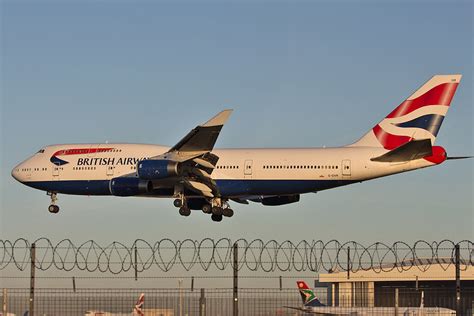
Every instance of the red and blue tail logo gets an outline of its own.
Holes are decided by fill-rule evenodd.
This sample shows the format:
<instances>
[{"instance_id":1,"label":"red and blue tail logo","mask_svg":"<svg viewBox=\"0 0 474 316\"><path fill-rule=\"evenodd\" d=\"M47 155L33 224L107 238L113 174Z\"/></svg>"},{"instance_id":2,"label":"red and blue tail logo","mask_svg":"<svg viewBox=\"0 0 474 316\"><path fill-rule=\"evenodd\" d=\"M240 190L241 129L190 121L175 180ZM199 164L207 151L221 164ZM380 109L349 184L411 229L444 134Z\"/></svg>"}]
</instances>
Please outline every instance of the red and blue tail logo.
<instances>
[{"instance_id":1,"label":"red and blue tail logo","mask_svg":"<svg viewBox=\"0 0 474 316\"><path fill-rule=\"evenodd\" d=\"M59 157L74 155L78 155L93 154L98 153L107 152L114 149L115 148L74 148L72 149L66 149L57 151L51 156L50 161L50 162L58 166L61 166L69 163L70 162L60 158Z\"/></svg>"},{"instance_id":2,"label":"red and blue tail logo","mask_svg":"<svg viewBox=\"0 0 474 316\"><path fill-rule=\"evenodd\" d=\"M430 139L433 145L442 123L448 110L457 88L461 79L461 75L435 75L389 114L368 133L353 145L358 146L383 147L388 150L392 150L414 139Z\"/></svg>"}]
</instances>

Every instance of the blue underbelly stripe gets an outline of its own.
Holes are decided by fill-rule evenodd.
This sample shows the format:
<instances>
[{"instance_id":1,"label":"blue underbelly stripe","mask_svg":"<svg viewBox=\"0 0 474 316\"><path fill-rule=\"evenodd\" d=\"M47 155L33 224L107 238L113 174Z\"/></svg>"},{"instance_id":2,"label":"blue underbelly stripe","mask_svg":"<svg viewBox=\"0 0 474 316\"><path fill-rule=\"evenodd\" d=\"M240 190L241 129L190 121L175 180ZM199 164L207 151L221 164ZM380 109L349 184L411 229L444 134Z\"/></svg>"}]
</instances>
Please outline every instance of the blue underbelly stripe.
<instances>
[{"instance_id":1,"label":"blue underbelly stripe","mask_svg":"<svg viewBox=\"0 0 474 316\"><path fill-rule=\"evenodd\" d=\"M243 180L215 180L222 196L227 197L233 197L255 195L286 195L319 191L346 185L356 182L352 180L258 180L247 179ZM111 195L109 188L109 180L60 180L56 181L43 181L25 182L24 184L36 189L53 192L76 195ZM150 195L163 195L164 190Z\"/></svg>"}]
</instances>

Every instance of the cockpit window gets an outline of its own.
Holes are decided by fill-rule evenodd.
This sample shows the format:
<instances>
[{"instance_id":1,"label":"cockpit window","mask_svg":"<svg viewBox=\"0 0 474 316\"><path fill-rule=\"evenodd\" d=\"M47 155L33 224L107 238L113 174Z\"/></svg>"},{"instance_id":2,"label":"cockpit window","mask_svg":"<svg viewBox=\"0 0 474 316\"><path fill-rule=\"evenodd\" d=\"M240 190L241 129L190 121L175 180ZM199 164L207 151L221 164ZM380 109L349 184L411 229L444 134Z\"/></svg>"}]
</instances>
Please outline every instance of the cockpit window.
<instances>
[{"instance_id":1,"label":"cockpit window","mask_svg":"<svg viewBox=\"0 0 474 316\"><path fill-rule=\"evenodd\" d=\"M37 153L44 153L45 150L44 149L40 149Z\"/></svg>"}]
</instances>

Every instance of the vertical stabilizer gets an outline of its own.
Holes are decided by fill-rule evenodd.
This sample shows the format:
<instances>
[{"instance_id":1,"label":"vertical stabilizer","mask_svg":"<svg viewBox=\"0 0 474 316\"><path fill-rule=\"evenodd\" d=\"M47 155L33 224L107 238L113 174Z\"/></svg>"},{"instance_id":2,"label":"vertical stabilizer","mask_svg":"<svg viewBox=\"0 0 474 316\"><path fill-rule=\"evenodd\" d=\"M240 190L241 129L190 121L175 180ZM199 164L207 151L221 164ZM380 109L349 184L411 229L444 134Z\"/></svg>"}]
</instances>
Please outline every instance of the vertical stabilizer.
<instances>
[{"instance_id":1,"label":"vertical stabilizer","mask_svg":"<svg viewBox=\"0 0 474 316\"><path fill-rule=\"evenodd\" d=\"M133 313L132 311L133 316L143 316L145 315L143 309L144 301L144 297L145 297L144 293L141 293L133 309Z\"/></svg>"},{"instance_id":2,"label":"vertical stabilizer","mask_svg":"<svg viewBox=\"0 0 474 316\"><path fill-rule=\"evenodd\" d=\"M313 290L309 288L305 281L297 281L298 290L299 290L303 303L304 307L311 307L324 306L326 305L322 304L316 296Z\"/></svg>"},{"instance_id":3,"label":"vertical stabilizer","mask_svg":"<svg viewBox=\"0 0 474 316\"><path fill-rule=\"evenodd\" d=\"M414 139L430 139L433 145L444 118L448 110L462 76L457 74L455 75L435 75L396 108L359 140L350 146L365 147L382 147L388 150L392 150Z\"/></svg>"}]
</instances>

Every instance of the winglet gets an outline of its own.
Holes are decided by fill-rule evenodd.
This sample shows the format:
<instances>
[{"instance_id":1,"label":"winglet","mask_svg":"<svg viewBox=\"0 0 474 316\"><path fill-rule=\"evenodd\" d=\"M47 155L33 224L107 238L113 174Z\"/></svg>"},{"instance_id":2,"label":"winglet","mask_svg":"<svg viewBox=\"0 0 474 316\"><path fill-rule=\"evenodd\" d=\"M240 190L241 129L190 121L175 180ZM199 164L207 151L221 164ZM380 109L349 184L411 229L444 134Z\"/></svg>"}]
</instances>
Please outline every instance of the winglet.
<instances>
[{"instance_id":1,"label":"winglet","mask_svg":"<svg viewBox=\"0 0 474 316\"><path fill-rule=\"evenodd\" d=\"M223 126L230 116L233 110L232 109L228 109L223 111L222 111L209 120L201 126L206 127L217 126Z\"/></svg>"}]
</instances>

